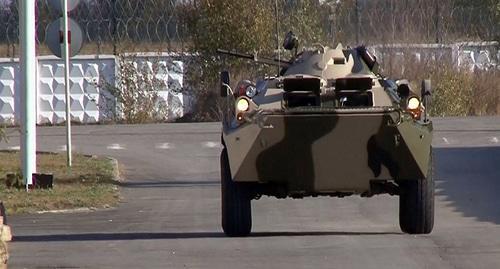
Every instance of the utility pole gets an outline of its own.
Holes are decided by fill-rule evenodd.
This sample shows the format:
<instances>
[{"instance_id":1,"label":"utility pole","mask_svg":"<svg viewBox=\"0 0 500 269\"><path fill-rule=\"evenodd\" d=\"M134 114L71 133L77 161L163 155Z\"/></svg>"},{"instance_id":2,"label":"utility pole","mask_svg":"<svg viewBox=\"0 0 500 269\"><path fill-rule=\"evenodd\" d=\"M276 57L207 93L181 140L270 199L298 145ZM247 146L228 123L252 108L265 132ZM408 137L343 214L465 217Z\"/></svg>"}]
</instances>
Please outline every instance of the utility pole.
<instances>
[{"instance_id":1,"label":"utility pole","mask_svg":"<svg viewBox=\"0 0 500 269\"><path fill-rule=\"evenodd\" d=\"M20 57L21 91L21 105L22 109L21 122L21 155L23 176L27 191L33 183L32 176L36 171L36 77L37 69L36 48L35 1L29 0L19 0L20 24L20 41L21 53Z\"/></svg>"}]
</instances>

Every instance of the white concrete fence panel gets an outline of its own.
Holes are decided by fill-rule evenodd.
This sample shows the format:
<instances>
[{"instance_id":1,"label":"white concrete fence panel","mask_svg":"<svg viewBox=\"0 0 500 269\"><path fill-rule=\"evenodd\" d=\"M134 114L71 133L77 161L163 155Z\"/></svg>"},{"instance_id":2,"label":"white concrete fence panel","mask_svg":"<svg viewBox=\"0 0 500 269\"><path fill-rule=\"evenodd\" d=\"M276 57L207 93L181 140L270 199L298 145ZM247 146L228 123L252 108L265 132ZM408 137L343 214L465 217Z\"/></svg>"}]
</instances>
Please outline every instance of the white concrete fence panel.
<instances>
[{"instance_id":1,"label":"white concrete fence panel","mask_svg":"<svg viewBox=\"0 0 500 269\"><path fill-rule=\"evenodd\" d=\"M117 107L108 100L113 98L103 85L116 85L117 72L120 58L112 55L101 55L99 56L78 56L72 59L70 69L70 80L71 120L84 124L101 122L110 120ZM65 108L64 65L62 60L51 56L42 56L38 58L37 79L37 124L59 124L66 121ZM151 53L131 57L127 57L123 59L132 59L140 65L152 66L153 62L159 66L156 78L162 82L161 87L158 91L160 97L167 107L168 113L166 120L173 120L183 116L185 112L185 97L181 91L183 87L184 63L167 54L157 55ZM0 124L12 125L19 123L20 115L20 97L19 68L18 59L0 59Z\"/></svg>"},{"instance_id":2,"label":"white concrete fence panel","mask_svg":"<svg viewBox=\"0 0 500 269\"><path fill-rule=\"evenodd\" d=\"M1 61L0 64L0 123L9 124L13 122L15 118L20 118L20 114L18 113L20 105L20 91L18 90L19 84L18 80L20 76L19 75L19 66L18 62L10 61Z\"/></svg>"},{"instance_id":3,"label":"white concrete fence panel","mask_svg":"<svg viewBox=\"0 0 500 269\"><path fill-rule=\"evenodd\" d=\"M424 63L436 61L442 61L452 63L457 67L469 70L472 72L480 70L500 70L500 49L498 41L490 42L464 42L452 44L391 44L370 46L370 49L377 57L381 62L385 62L393 66L397 66L399 70L403 73L405 68L405 63Z\"/></svg>"}]
</instances>

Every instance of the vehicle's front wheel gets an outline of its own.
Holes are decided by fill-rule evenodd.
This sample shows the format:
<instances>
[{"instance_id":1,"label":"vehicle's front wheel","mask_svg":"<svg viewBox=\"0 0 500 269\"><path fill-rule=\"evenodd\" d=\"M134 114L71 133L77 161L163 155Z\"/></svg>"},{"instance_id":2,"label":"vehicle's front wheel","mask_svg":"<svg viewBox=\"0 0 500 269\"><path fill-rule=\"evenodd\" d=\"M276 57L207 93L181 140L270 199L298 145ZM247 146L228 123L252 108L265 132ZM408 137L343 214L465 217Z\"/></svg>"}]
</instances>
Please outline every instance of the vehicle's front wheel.
<instances>
[{"instance_id":1,"label":"vehicle's front wheel","mask_svg":"<svg viewBox=\"0 0 500 269\"><path fill-rule=\"evenodd\" d=\"M221 175L221 186L222 222L222 226L224 233L228 236L235 237L248 236L251 231L252 222L251 211L251 197L248 190L244 184L232 181L227 151L224 147L220 157Z\"/></svg>"},{"instance_id":2,"label":"vehicle's front wheel","mask_svg":"<svg viewBox=\"0 0 500 269\"><path fill-rule=\"evenodd\" d=\"M427 178L420 180L405 180L399 181L400 193L400 199L399 220L402 231L409 234L428 234L432 232L434 224L434 184L432 168L432 157L431 159L427 175Z\"/></svg>"}]
</instances>

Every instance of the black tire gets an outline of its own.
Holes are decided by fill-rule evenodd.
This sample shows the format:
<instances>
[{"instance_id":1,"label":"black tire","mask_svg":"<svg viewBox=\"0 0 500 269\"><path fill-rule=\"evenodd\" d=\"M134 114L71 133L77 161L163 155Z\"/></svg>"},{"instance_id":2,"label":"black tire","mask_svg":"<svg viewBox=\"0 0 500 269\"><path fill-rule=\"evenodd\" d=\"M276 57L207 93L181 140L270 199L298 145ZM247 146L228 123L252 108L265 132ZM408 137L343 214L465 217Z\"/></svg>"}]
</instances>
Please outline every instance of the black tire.
<instances>
[{"instance_id":1,"label":"black tire","mask_svg":"<svg viewBox=\"0 0 500 269\"><path fill-rule=\"evenodd\" d=\"M231 237L242 237L250 235L252 225L251 206L251 197L248 190L244 184L232 181L228 158L227 150L223 149L220 157L221 173L221 193L222 215L222 227L225 234Z\"/></svg>"},{"instance_id":2,"label":"black tire","mask_svg":"<svg viewBox=\"0 0 500 269\"><path fill-rule=\"evenodd\" d=\"M399 182L400 192L400 200L399 219L401 230L406 233L411 234L428 234L432 232L434 224L434 185L432 163L432 158L431 156L427 178L420 180L405 180Z\"/></svg>"}]
</instances>

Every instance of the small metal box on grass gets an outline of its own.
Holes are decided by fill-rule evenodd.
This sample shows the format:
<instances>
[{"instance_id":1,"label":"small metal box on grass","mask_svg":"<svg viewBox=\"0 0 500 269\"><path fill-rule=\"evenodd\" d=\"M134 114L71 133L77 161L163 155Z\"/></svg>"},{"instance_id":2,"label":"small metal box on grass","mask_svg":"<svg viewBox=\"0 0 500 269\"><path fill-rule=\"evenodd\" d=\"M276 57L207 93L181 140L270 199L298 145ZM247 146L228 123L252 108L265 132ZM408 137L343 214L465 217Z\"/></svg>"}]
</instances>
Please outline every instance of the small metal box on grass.
<instances>
[{"instance_id":1,"label":"small metal box on grass","mask_svg":"<svg viewBox=\"0 0 500 269\"><path fill-rule=\"evenodd\" d=\"M40 174L37 173L33 174L33 188L38 189L52 189L53 187L53 174Z\"/></svg>"}]
</instances>

